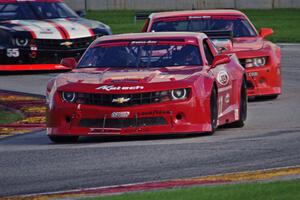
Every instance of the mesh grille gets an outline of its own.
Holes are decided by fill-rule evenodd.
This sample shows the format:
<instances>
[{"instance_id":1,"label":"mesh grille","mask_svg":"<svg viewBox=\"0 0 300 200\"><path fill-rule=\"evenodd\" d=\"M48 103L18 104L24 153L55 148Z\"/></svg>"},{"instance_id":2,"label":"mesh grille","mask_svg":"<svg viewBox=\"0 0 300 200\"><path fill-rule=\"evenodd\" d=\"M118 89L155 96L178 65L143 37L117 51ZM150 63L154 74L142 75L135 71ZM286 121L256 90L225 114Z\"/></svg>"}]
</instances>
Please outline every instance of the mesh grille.
<instances>
[{"instance_id":1,"label":"mesh grille","mask_svg":"<svg viewBox=\"0 0 300 200\"><path fill-rule=\"evenodd\" d=\"M146 118L126 118L120 119L122 118L114 119L109 118L107 119L82 119L79 124L81 127L98 128L126 128L131 127L150 126L161 125L165 125L167 124L166 120L162 117L148 117Z\"/></svg>"},{"instance_id":2,"label":"mesh grille","mask_svg":"<svg viewBox=\"0 0 300 200\"><path fill-rule=\"evenodd\" d=\"M95 105L102 106L123 107L127 106L142 105L146 104L157 103L161 101L161 98L159 92L151 92L147 93L127 94L83 94L85 93L78 94L78 100L84 104ZM121 101L125 101L121 103L120 104Z\"/></svg>"}]
</instances>

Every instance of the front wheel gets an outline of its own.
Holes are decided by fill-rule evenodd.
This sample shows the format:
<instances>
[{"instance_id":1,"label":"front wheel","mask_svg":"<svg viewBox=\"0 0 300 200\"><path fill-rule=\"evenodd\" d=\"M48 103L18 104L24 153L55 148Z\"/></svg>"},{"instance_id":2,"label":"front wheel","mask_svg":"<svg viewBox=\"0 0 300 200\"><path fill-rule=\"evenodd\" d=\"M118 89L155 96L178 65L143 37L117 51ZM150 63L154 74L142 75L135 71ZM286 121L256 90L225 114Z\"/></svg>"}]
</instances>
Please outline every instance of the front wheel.
<instances>
[{"instance_id":1,"label":"front wheel","mask_svg":"<svg viewBox=\"0 0 300 200\"><path fill-rule=\"evenodd\" d=\"M74 143L78 141L79 137L77 136L48 136L51 141L55 143Z\"/></svg>"},{"instance_id":2,"label":"front wheel","mask_svg":"<svg viewBox=\"0 0 300 200\"><path fill-rule=\"evenodd\" d=\"M231 124L231 127L237 127L235 128L243 127L247 117L247 100L248 102L247 95L247 89L246 82L247 81L243 80L241 89L240 96L239 113L239 120Z\"/></svg>"}]
</instances>

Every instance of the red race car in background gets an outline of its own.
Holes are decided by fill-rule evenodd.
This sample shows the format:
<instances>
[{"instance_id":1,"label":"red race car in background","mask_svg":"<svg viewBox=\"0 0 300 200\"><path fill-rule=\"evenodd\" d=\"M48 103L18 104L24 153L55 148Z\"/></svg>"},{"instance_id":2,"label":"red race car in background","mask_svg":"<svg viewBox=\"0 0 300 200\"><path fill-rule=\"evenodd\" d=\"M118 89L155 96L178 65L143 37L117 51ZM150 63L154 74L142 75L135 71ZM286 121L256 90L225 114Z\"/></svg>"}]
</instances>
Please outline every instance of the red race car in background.
<instances>
[{"instance_id":1,"label":"red race car in background","mask_svg":"<svg viewBox=\"0 0 300 200\"><path fill-rule=\"evenodd\" d=\"M104 36L94 41L77 64L74 58L63 59L64 64L74 69L70 72L62 74L48 82L46 95L48 107L47 116L47 133L52 142L68 142L77 141L79 136L111 135L143 135L214 132L217 126L227 124L239 127L243 126L246 119L247 111L246 76L244 68L240 65L235 55L217 54L213 45L204 33L173 33L144 33Z\"/></svg>"},{"instance_id":2,"label":"red race car in background","mask_svg":"<svg viewBox=\"0 0 300 200\"><path fill-rule=\"evenodd\" d=\"M83 12L76 13L72 10L61 0L0 0L0 72L9 72L29 70L66 70L68 68L60 64L61 59L67 57L80 57L87 47L92 43L94 39L103 35L111 34L110 27L100 22L89 20L82 18Z\"/></svg>"},{"instance_id":3,"label":"red race car in background","mask_svg":"<svg viewBox=\"0 0 300 200\"><path fill-rule=\"evenodd\" d=\"M278 46L265 39L265 38L273 33L273 30L269 28L262 28L259 34L246 15L239 11L233 10L196 10L194 11L180 11L155 13L151 14L146 22L142 32L149 32L182 31L203 32L207 33L217 31L230 31L233 37L232 42L231 49L226 49L236 54L242 66L246 68L247 76L247 81L248 95L257 97L261 96L269 98L276 98L281 92L281 52ZM222 43L222 39L213 41L218 47L218 43Z\"/></svg>"}]
</instances>

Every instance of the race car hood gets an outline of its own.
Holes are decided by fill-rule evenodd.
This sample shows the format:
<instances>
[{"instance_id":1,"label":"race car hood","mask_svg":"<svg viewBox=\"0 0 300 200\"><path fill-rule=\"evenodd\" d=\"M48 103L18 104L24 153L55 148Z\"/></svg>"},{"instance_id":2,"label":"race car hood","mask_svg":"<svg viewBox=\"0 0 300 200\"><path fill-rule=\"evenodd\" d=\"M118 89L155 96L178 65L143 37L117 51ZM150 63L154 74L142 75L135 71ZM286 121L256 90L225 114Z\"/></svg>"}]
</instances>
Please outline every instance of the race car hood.
<instances>
[{"instance_id":1,"label":"race car hood","mask_svg":"<svg viewBox=\"0 0 300 200\"><path fill-rule=\"evenodd\" d=\"M178 67L171 67L151 69L119 69L103 68L95 70L94 68L88 69L77 69L72 72L59 75L56 79L56 84L57 88L68 85L72 85L76 84L77 86L76 88L80 88L77 84L84 84L86 89L88 90L88 87L95 88L95 85L99 86L104 85L140 85L168 83L173 82L173 83L183 81L192 81L194 75L201 73L201 67L190 67L180 66Z\"/></svg>"},{"instance_id":2,"label":"race car hood","mask_svg":"<svg viewBox=\"0 0 300 200\"><path fill-rule=\"evenodd\" d=\"M40 39L69 39L89 37L93 36L99 32L104 31L109 34L110 32L110 28L102 23L94 21L81 18L67 19L59 18L61 19L41 20L12 20L1 22L0 25L1 29L8 30L13 33L18 32L29 32L33 38Z\"/></svg>"},{"instance_id":3,"label":"race car hood","mask_svg":"<svg viewBox=\"0 0 300 200\"><path fill-rule=\"evenodd\" d=\"M234 52L243 51L253 51L258 50L262 48L264 44L264 40L262 38L254 37L248 37L246 38L234 38L233 41L233 50Z\"/></svg>"}]
</instances>

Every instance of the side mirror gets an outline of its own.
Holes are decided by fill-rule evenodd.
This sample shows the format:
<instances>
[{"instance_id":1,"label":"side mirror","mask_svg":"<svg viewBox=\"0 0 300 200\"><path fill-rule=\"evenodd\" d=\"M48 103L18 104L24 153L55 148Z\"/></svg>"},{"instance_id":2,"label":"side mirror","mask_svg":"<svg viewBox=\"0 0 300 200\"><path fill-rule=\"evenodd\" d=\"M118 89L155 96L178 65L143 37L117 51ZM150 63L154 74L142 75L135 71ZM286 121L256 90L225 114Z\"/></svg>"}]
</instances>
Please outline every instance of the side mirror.
<instances>
[{"instance_id":1,"label":"side mirror","mask_svg":"<svg viewBox=\"0 0 300 200\"><path fill-rule=\"evenodd\" d=\"M216 55L212 63L211 68L214 68L219 65L229 63L231 61L229 56L224 54L219 54L221 55Z\"/></svg>"},{"instance_id":2,"label":"side mirror","mask_svg":"<svg viewBox=\"0 0 300 200\"><path fill-rule=\"evenodd\" d=\"M273 34L273 29L269 28L261 28L260 31L260 33L259 33L262 38L267 38L265 37L269 36Z\"/></svg>"},{"instance_id":3,"label":"side mirror","mask_svg":"<svg viewBox=\"0 0 300 200\"><path fill-rule=\"evenodd\" d=\"M86 16L86 12L83 10L77 10L76 13L79 17L85 17Z\"/></svg>"},{"instance_id":4,"label":"side mirror","mask_svg":"<svg viewBox=\"0 0 300 200\"><path fill-rule=\"evenodd\" d=\"M64 58L62 59L60 64L67 67L71 69L74 69L76 67L77 63L76 59L72 57L70 58Z\"/></svg>"}]
</instances>

